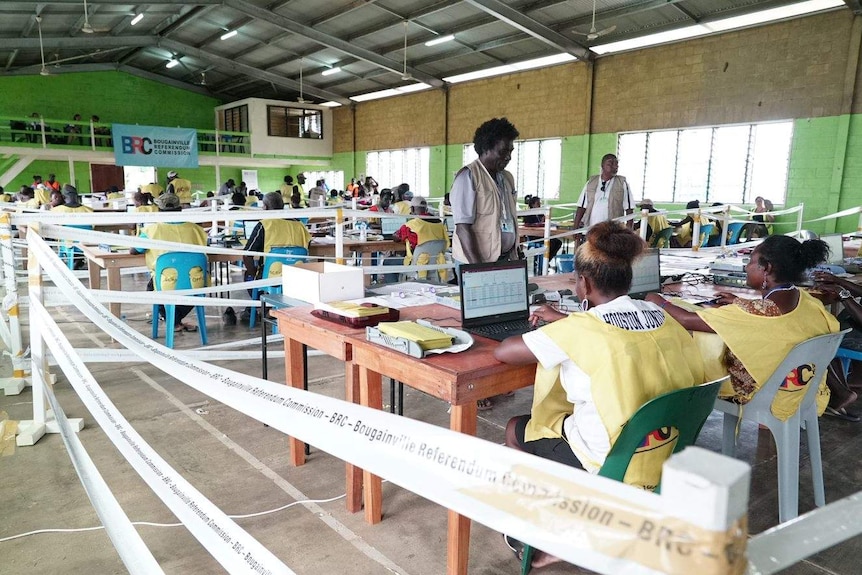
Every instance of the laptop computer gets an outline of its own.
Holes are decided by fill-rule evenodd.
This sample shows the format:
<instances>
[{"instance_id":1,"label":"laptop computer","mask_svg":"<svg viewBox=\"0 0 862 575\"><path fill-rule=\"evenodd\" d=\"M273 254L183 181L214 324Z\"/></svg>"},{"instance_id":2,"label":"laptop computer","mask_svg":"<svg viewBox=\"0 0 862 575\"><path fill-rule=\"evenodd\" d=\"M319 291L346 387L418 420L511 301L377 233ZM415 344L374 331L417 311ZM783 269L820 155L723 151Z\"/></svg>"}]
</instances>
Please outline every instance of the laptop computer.
<instances>
[{"instance_id":1,"label":"laptop computer","mask_svg":"<svg viewBox=\"0 0 862 575\"><path fill-rule=\"evenodd\" d=\"M820 236L820 239L829 245L830 255L826 262L828 264L842 266L844 262L843 235L839 233L834 234L825 234Z\"/></svg>"},{"instance_id":2,"label":"laptop computer","mask_svg":"<svg viewBox=\"0 0 862 575\"><path fill-rule=\"evenodd\" d=\"M384 218L380 218L381 224L381 234L387 239L391 239L396 231L400 229L406 222L408 218L389 217Z\"/></svg>"},{"instance_id":3,"label":"laptop computer","mask_svg":"<svg viewBox=\"0 0 862 575\"><path fill-rule=\"evenodd\" d=\"M660 253L658 249L650 249L645 252L643 256L634 262L632 266L632 282L628 295L634 299L644 299L648 293L661 293Z\"/></svg>"},{"instance_id":4,"label":"laptop computer","mask_svg":"<svg viewBox=\"0 0 862 575\"><path fill-rule=\"evenodd\" d=\"M528 283L527 264L526 260L518 260L475 264L462 264L459 269L461 292L461 314L462 328L471 333L499 341L513 335L520 335L533 329L529 322Z\"/></svg>"}]
</instances>

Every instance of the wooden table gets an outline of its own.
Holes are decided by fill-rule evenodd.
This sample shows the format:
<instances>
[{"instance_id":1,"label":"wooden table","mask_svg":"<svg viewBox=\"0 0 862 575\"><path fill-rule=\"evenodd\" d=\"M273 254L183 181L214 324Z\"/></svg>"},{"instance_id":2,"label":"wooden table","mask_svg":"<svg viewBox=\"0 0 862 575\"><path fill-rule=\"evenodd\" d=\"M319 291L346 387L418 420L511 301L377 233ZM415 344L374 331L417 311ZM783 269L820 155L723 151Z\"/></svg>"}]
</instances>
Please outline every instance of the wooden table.
<instances>
[{"instance_id":1,"label":"wooden table","mask_svg":"<svg viewBox=\"0 0 862 575\"><path fill-rule=\"evenodd\" d=\"M364 337L365 330L361 328L353 328L321 319L311 315L312 306L277 309L271 313L277 320L280 333L284 335L286 384L297 389L304 389L306 364L303 346L310 346L329 355L345 362L345 400L356 404L359 400L359 382L358 371L352 360L352 347L347 340L348 336ZM362 470L347 462L346 467L346 504L348 512L356 514L362 507ZM289 437L290 464L294 466L299 466L305 463L305 444L294 437Z\"/></svg>"},{"instance_id":2,"label":"wooden table","mask_svg":"<svg viewBox=\"0 0 862 575\"><path fill-rule=\"evenodd\" d=\"M360 403L378 409L382 408L382 376L387 376L451 404L450 429L475 436L477 427L477 401L532 385L535 377L535 364L519 366L500 363L492 355L499 342L475 336L475 343L469 350L461 353L433 355L424 359L418 359L366 341L364 333L343 335L343 343L352 347L352 369L358 370ZM465 575L467 571L471 520L450 510L448 514L447 574L452 575ZM460 327L460 313L452 308L436 305L401 309L401 320L434 319L438 325ZM374 525L382 520L382 491L380 478L363 470L365 520Z\"/></svg>"}]
</instances>

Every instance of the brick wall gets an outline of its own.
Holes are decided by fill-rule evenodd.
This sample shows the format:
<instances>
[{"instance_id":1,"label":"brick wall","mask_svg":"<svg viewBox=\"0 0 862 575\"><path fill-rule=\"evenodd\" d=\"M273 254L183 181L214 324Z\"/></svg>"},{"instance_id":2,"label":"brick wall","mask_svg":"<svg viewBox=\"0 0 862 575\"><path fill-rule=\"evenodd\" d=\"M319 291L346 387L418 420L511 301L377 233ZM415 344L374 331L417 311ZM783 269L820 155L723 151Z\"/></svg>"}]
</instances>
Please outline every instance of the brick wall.
<instances>
[{"instance_id":1,"label":"brick wall","mask_svg":"<svg viewBox=\"0 0 862 575\"><path fill-rule=\"evenodd\" d=\"M393 149L439 145L445 141L445 128L444 124L445 94L442 90L430 90L419 93L362 103L356 107L356 148L363 151Z\"/></svg>"}]
</instances>

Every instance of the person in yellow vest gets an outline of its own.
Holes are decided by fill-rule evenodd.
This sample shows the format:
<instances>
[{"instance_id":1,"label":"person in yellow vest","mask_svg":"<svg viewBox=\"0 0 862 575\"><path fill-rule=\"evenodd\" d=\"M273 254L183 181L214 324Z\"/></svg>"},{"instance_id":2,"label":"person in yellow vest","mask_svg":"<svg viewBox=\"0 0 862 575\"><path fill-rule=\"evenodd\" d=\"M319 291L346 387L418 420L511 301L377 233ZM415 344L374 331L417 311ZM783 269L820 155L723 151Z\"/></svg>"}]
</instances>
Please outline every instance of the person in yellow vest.
<instances>
[{"instance_id":1,"label":"person in yellow vest","mask_svg":"<svg viewBox=\"0 0 862 575\"><path fill-rule=\"evenodd\" d=\"M275 246L291 246L307 248L311 239L310 233L302 223L295 220L273 219L262 219L254 227L243 249L247 251L269 253ZM263 271L263 264L262 259L257 259L253 256L243 256L243 261L245 268L245 280L250 281L261 278ZM284 210L284 204L281 194L277 192L271 192L264 195L263 204L264 210ZM272 275L281 275L281 265L274 264L271 270ZM250 311L246 308L241 315L241 321L246 322L250 319Z\"/></svg>"},{"instance_id":2,"label":"person in yellow vest","mask_svg":"<svg viewBox=\"0 0 862 575\"><path fill-rule=\"evenodd\" d=\"M182 206L186 207L190 206L192 201L191 190L191 182L186 179L180 178L178 173L175 171L169 171L167 178L167 185L165 189L166 193L173 193L179 198Z\"/></svg>"},{"instance_id":3,"label":"person in yellow vest","mask_svg":"<svg viewBox=\"0 0 862 575\"><path fill-rule=\"evenodd\" d=\"M64 185L62 190L63 204L52 207L51 211L55 212L76 213L91 213L94 211L91 207L82 205L76 188L69 184ZM51 203L50 198L48 203Z\"/></svg>"},{"instance_id":4,"label":"person in yellow vest","mask_svg":"<svg viewBox=\"0 0 862 575\"><path fill-rule=\"evenodd\" d=\"M139 237L144 238L203 246L207 246L207 233L199 224L188 222L175 221L173 222L162 222L147 224L140 232ZM150 271L151 277L146 288L149 292L154 289L153 277L156 261L160 255L169 251L181 251L179 250L169 250L138 248L132 247L130 253L146 253L146 264ZM155 199L155 203L161 212L178 212L183 210L179 199L175 193L166 192ZM175 312L175 324L172 329L177 332L181 331L194 332L198 330L198 326L186 323L182 321L194 307L177 304ZM205 270L201 270L199 276L192 277L192 284L194 288L204 287ZM159 316L163 321L165 317L165 307L160 305L158 311ZM163 286L165 280L163 276Z\"/></svg>"},{"instance_id":5,"label":"person in yellow vest","mask_svg":"<svg viewBox=\"0 0 862 575\"><path fill-rule=\"evenodd\" d=\"M506 427L506 444L511 447L594 473L598 472L625 424L643 404L664 393L704 383L704 366L689 333L654 303L634 300L627 295L632 280L632 263L647 246L635 233L619 223L607 221L596 224L586 233L586 240L576 251L576 292L582 303L583 311L566 315L546 306L539 308L530 319L535 323L542 319L550 323L534 331L505 339L494 352L495 358L506 363L525 365L538 362L531 413L512 418ZM673 437L662 439L655 437L634 456L625 478L626 483L650 489L659 483L662 462L672 449ZM532 566L538 567L557 561L553 556L537 552Z\"/></svg>"},{"instance_id":6,"label":"person in yellow vest","mask_svg":"<svg viewBox=\"0 0 862 575\"><path fill-rule=\"evenodd\" d=\"M670 245L656 245L656 236L666 229L672 228L665 215L660 213L654 208L653 200L645 198L636 206L640 209L647 209L649 213L647 220L647 228L646 241L651 245L655 247L667 247Z\"/></svg>"},{"instance_id":7,"label":"person in yellow vest","mask_svg":"<svg viewBox=\"0 0 862 575\"><path fill-rule=\"evenodd\" d=\"M159 212L159 207L152 203L151 204L152 198L149 194L141 192L136 192L133 196L134 212L139 213L150 213ZM138 224L136 230L136 234L139 236L144 225Z\"/></svg>"},{"instance_id":8,"label":"person in yellow vest","mask_svg":"<svg viewBox=\"0 0 862 575\"><path fill-rule=\"evenodd\" d=\"M808 240L801 243L787 235L770 236L755 248L746 267L746 284L761 293L761 298L754 300L740 298L730 293L721 293L720 306L692 313L671 303L654 293L646 298L658 304L687 329L692 331L705 362L707 377L711 379L730 374L730 381L719 391L719 396L744 405L753 397L795 345L813 337L839 331L839 322L824 307L820 301L795 286L806 270L827 260L829 253L827 244L820 240ZM810 382L805 380L805 366L799 366L785 382L776 396L771 409L776 419L785 420L796 412L805 394L797 393L810 383L821 387L817 398L818 412L822 414L829 400L829 391L824 381Z\"/></svg>"},{"instance_id":9,"label":"person in yellow vest","mask_svg":"<svg viewBox=\"0 0 862 575\"><path fill-rule=\"evenodd\" d=\"M0 202L7 203L13 202L12 201L12 195L5 192L3 186L0 186Z\"/></svg>"},{"instance_id":10,"label":"person in yellow vest","mask_svg":"<svg viewBox=\"0 0 862 575\"><path fill-rule=\"evenodd\" d=\"M150 195L150 201L151 201L160 196L163 192L164 188L157 183L151 183L140 186L140 192Z\"/></svg>"},{"instance_id":11,"label":"person in yellow vest","mask_svg":"<svg viewBox=\"0 0 862 575\"><path fill-rule=\"evenodd\" d=\"M686 210L693 211L673 227L677 228L676 236L672 238L671 243L672 247L692 247L693 243L693 229L695 219L698 219L701 227L707 224L711 221L705 216L697 214L700 207L698 199L686 203Z\"/></svg>"},{"instance_id":12,"label":"person in yellow vest","mask_svg":"<svg viewBox=\"0 0 862 575\"><path fill-rule=\"evenodd\" d=\"M429 217L426 198L416 196L411 201L411 212L418 217L408 221L392 235L396 240L405 242L407 247L407 254L404 260L404 265L428 265L431 261L431 255L421 250L414 262L414 253L418 247L432 241L442 242L443 249L436 254L434 263L442 265L446 263L445 253L450 247L449 237L445 225L440 219ZM442 268L438 273L441 283L448 281L448 271ZM427 278L428 270L421 270L417 272L417 278L423 280Z\"/></svg>"},{"instance_id":13,"label":"person in yellow vest","mask_svg":"<svg viewBox=\"0 0 862 575\"><path fill-rule=\"evenodd\" d=\"M412 206L411 201L414 197L413 192L409 190L409 184L403 183L393 190L395 200L392 206L394 214L407 215L411 213Z\"/></svg>"}]
</instances>

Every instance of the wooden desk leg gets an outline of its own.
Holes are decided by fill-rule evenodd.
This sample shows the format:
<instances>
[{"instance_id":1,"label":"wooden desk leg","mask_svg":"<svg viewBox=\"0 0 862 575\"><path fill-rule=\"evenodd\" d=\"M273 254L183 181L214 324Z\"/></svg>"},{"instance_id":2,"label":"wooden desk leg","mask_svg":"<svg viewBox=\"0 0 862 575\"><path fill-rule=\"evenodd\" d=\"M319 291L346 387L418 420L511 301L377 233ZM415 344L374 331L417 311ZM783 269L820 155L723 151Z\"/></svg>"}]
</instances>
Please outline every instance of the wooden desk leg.
<instances>
[{"instance_id":1,"label":"wooden desk leg","mask_svg":"<svg viewBox=\"0 0 862 575\"><path fill-rule=\"evenodd\" d=\"M116 267L108 267L108 279L107 284L108 290L122 291L122 287L120 269ZM110 302L109 307L112 314L116 317L121 317L121 303L117 302Z\"/></svg>"},{"instance_id":2,"label":"wooden desk leg","mask_svg":"<svg viewBox=\"0 0 862 575\"><path fill-rule=\"evenodd\" d=\"M382 486L380 478L363 469L363 495L365 510L365 521L370 524L379 523L382 519ZM382 410L382 378L380 374L361 367L359 371L360 391L360 401L362 405Z\"/></svg>"},{"instance_id":3,"label":"wooden desk leg","mask_svg":"<svg viewBox=\"0 0 862 575\"><path fill-rule=\"evenodd\" d=\"M88 259L88 263L89 285L91 290L100 289L101 285L101 273L102 269L99 265L92 261Z\"/></svg>"},{"instance_id":4,"label":"wooden desk leg","mask_svg":"<svg viewBox=\"0 0 862 575\"><path fill-rule=\"evenodd\" d=\"M467 575L471 521L468 517L462 516L451 510L448 513L447 556L447 575ZM477 409L476 402L472 401L464 405L452 405L450 417L450 428L455 431L475 436L477 425Z\"/></svg>"},{"instance_id":5,"label":"wooden desk leg","mask_svg":"<svg viewBox=\"0 0 862 575\"><path fill-rule=\"evenodd\" d=\"M303 353L303 346L301 342L290 339L286 337L284 341L285 349L285 358L286 384L299 390L304 388L304 373L305 361ZM293 466L302 466L305 462L305 446L303 442L293 437L288 437L290 456L290 464Z\"/></svg>"},{"instance_id":6,"label":"wooden desk leg","mask_svg":"<svg viewBox=\"0 0 862 575\"><path fill-rule=\"evenodd\" d=\"M358 513L362 508L362 496L363 476L362 469L347 462L346 467L346 504L348 513ZM347 401L353 403L360 403L359 368L350 361L345 364L346 368L345 381L346 392L345 396Z\"/></svg>"}]
</instances>

